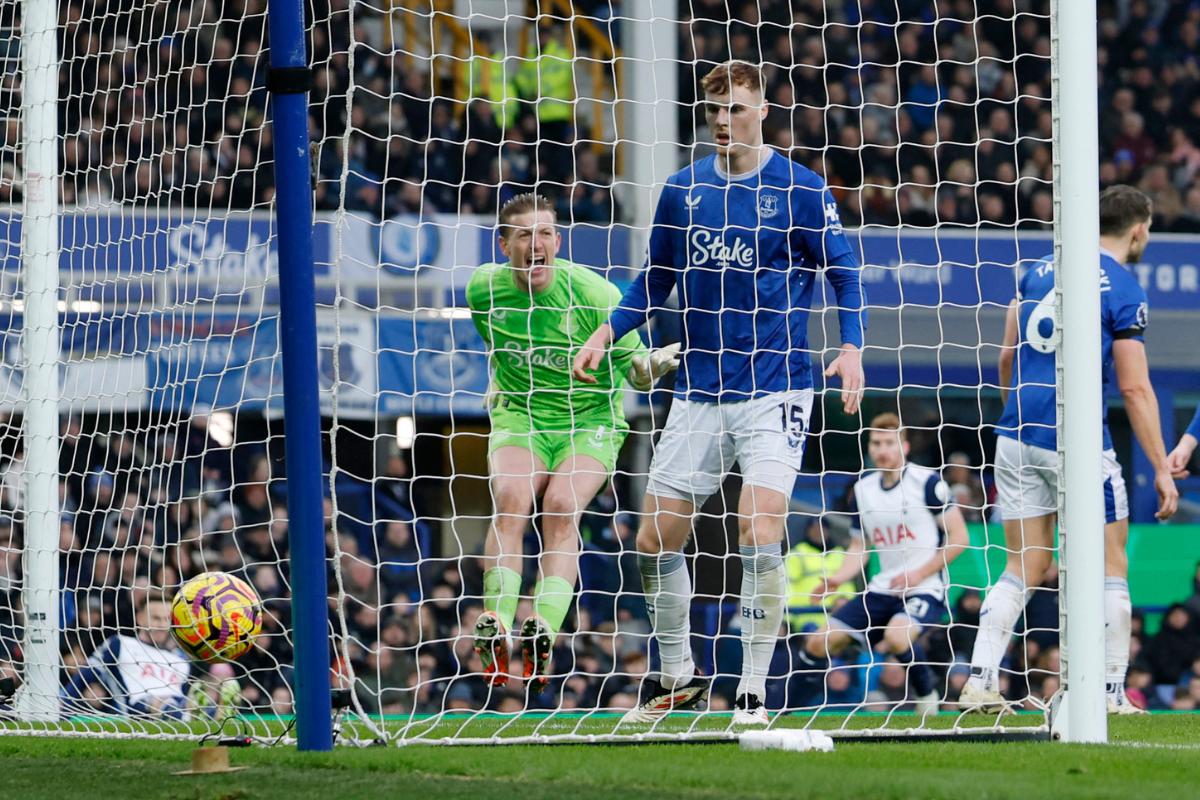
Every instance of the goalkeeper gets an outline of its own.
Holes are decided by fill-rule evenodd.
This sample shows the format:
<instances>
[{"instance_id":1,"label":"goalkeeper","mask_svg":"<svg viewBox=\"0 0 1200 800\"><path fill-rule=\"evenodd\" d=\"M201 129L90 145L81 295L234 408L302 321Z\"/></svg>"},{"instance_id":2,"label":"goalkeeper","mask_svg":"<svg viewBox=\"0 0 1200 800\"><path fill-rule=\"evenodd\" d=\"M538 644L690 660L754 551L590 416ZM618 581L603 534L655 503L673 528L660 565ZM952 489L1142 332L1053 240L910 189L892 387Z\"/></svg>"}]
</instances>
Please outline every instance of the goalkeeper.
<instances>
[{"instance_id":1,"label":"goalkeeper","mask_svg":"<svg viewBox=\"0 0 1200 800\"><path fill-rule=\"evenodd\" d=\"M573 381L570 363L588 335L607 318L620 299L620 290L590 269L555 257L561 245L553 206L542 196L529 193L512 198L499 210L499 246L508 263L482 265L468 282L467 299L475 326L488 346L492 379L488 402L491 425L489 456L494 513L485 544L484 607L475 625L474 648L481 658L486 682L499 687L508 681L508 635L512 630L521 587L522 542L539 496L543 516L540 576L533 593L533 613L520 628L524 677L540 689L547 684L553 642L570 608L578 573L579 523L583 510L611 476L628 429L622 409L624 381L643 392L678 363L678 345L649 353L634 331L616 343L592 386Z\"/></svg>"}]
</instances>

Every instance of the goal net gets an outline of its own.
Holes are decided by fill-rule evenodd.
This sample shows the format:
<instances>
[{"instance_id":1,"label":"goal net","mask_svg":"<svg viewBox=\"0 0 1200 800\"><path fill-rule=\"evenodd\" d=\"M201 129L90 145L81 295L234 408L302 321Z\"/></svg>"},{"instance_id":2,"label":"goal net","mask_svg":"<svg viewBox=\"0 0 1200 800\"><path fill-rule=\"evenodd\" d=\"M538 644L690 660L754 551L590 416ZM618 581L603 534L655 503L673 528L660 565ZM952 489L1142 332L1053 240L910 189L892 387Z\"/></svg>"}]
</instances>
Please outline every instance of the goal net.
<instances>
[{"instance_id":1,"label":"goal net","mask_svg":"<svg viewBox=\"0 0 1200 800\"><path fill-rule=\"evenodd\" d=\"M1000 341L1022 265L1052 252L1053 178L1049 7L1043 2L812 2L472 0L383 3L323 0L306 4L313 79L310 112L329 609L334 688L348 691L349 738L410 742L563 741L725 735L742 668L737 469L697 511L684 555L692 592L690 655L713 686L706 706L639 727L619 724L661 665L642 590L635 539L646 513L647 473L672 402L670 375L654 391L617 390L630 432L597 496L580 498L578 581L553 648L544 689L522 679L517 637L507 686L489 687L473 636L485 603L486 539L496 505L489 467L489 355L468 310L467 284L483 263L508 261L498 244L497 211L513 197L534 190L554 204L564 257L626 289L643 266L654 205L669 175L714 151L699 80L730 57L763 65L766 145L824 178L835 202L824 225L843 225L861 270L869 320L863 352L867 389L861 413L845 414L837 381L820 376L842 344L835 291L817 278L807 341L816 387L801 473L789 498L785 535L786 609L762 698L776 726L875 732L1045 729L1044 707L1060 683L1057 579L1036 586L1001 668L1003 694L1027 714L965 715L959 707L984 594L1000 575L1007 555L992 494ZM0 548L0 679L11 678L17 700L0 700L0 730L196 735L236 724L274 736L294 711L277 254L265 0L131 4L75 0L62 4L56 32L57 247L41 263L56 264L57 384L30 386L35 362L24 317L35 186L29 163L29 49L20 2L0 1L0 85L5 125L0 160L3 331ZM856 601L874 570L813 596L847 556L853 483L869 469L866 425L880 412L897 412L907 432L910 462L940 472L967 524L970 542L948 570L946 610L921 632L919 662L885 655L875 634L815 674L800 656L841 604ZM146 611L191 576L214 569L244 577L262 597L264 632L249 655L231 664L175 663L164 623ZM531 614L548 516L543 500L529 519L518 564L517 624ZM639 333L655 347L679 341L684 320L675 297ZM909 672L932 668L939 715L920 716ZM30 438L31 401L59 397L52 438ZM162 700L184 671L183 702Z\"/></svg>"}]
</instances>

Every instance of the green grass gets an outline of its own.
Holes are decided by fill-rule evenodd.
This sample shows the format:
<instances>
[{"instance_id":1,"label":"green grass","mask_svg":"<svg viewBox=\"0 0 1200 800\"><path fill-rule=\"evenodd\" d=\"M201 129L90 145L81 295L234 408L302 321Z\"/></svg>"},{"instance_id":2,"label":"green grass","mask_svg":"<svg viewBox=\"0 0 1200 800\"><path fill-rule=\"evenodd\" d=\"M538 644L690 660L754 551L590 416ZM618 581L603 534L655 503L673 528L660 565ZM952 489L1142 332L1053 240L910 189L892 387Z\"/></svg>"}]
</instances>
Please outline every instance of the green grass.
<instances>
[{"instance_id":1,"label":"green grass","mask_svg":"<svg viewBox=\"0 0 1200 800\"><path fill-rule=\"evenodd\" d=\"M1110 746L1019 742L992 744L953 742L874 743L839 742L833 754L743 753L735 744L506 746L341 748L330 754L303 754L285 747L232 750L233 764L251 768L244 772L208 777L175 777L171 773L188 767L192 742L0 736L0 796L7 798L168 798L172 800L254 800L272 798L480 798L507 797L582 800L586 798L720 798L769 797L837 799L950 798L954 800L1110 798L1146 797L1179 800L1200 795L1200 714L1110 719ZM851 725L870 725L872 718L858 717ZM908 727L901 718L892 717L891 727Z\"/></svg>"}]
</instances>

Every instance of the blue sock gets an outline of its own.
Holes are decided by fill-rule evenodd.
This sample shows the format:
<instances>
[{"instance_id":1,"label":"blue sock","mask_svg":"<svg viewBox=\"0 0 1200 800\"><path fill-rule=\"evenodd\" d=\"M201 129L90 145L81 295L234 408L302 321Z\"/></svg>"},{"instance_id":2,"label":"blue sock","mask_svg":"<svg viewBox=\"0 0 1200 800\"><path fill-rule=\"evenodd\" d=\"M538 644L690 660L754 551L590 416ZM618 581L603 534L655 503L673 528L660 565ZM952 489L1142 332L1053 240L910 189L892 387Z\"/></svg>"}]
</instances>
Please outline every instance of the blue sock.
<instances>
[{"instance_id":1,"label":"blue sock","mask_svg":"<svg viewBox=\"0 0 1200 800\"><path fill-rule=\"evenodd\" d=\"M918 642L913 642L909 650L903 651L895 656L898 662L908 666L907 672L909 681L918 697L927 695L933 691L936 683L936 677L932 668L926 661L926 655L924 647Z\"/></svg>"}]
</instances>

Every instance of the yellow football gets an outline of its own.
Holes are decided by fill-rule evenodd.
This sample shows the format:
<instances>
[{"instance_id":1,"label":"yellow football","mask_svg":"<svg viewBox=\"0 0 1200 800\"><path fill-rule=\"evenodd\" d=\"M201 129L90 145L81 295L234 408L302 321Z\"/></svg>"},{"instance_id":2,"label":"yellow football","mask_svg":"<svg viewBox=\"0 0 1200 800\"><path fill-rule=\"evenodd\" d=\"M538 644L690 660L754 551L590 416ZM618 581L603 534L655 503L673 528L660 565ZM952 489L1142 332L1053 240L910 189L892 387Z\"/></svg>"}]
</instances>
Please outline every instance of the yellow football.
<instances>
[{"instance_id":1,"label":"yellow football","mask_svg":"<svg viewBox=\"0 0 1200 800\"><path fill-rule=\"evenodd\" d=\"M261 602L255 590L241 578L222 572L207 572L187 580L177 592L172 603L172 632L180 647L192 657L207 662L237 660L250 649L261 630L262 620Z\"/></svg>"}]
</instances>

